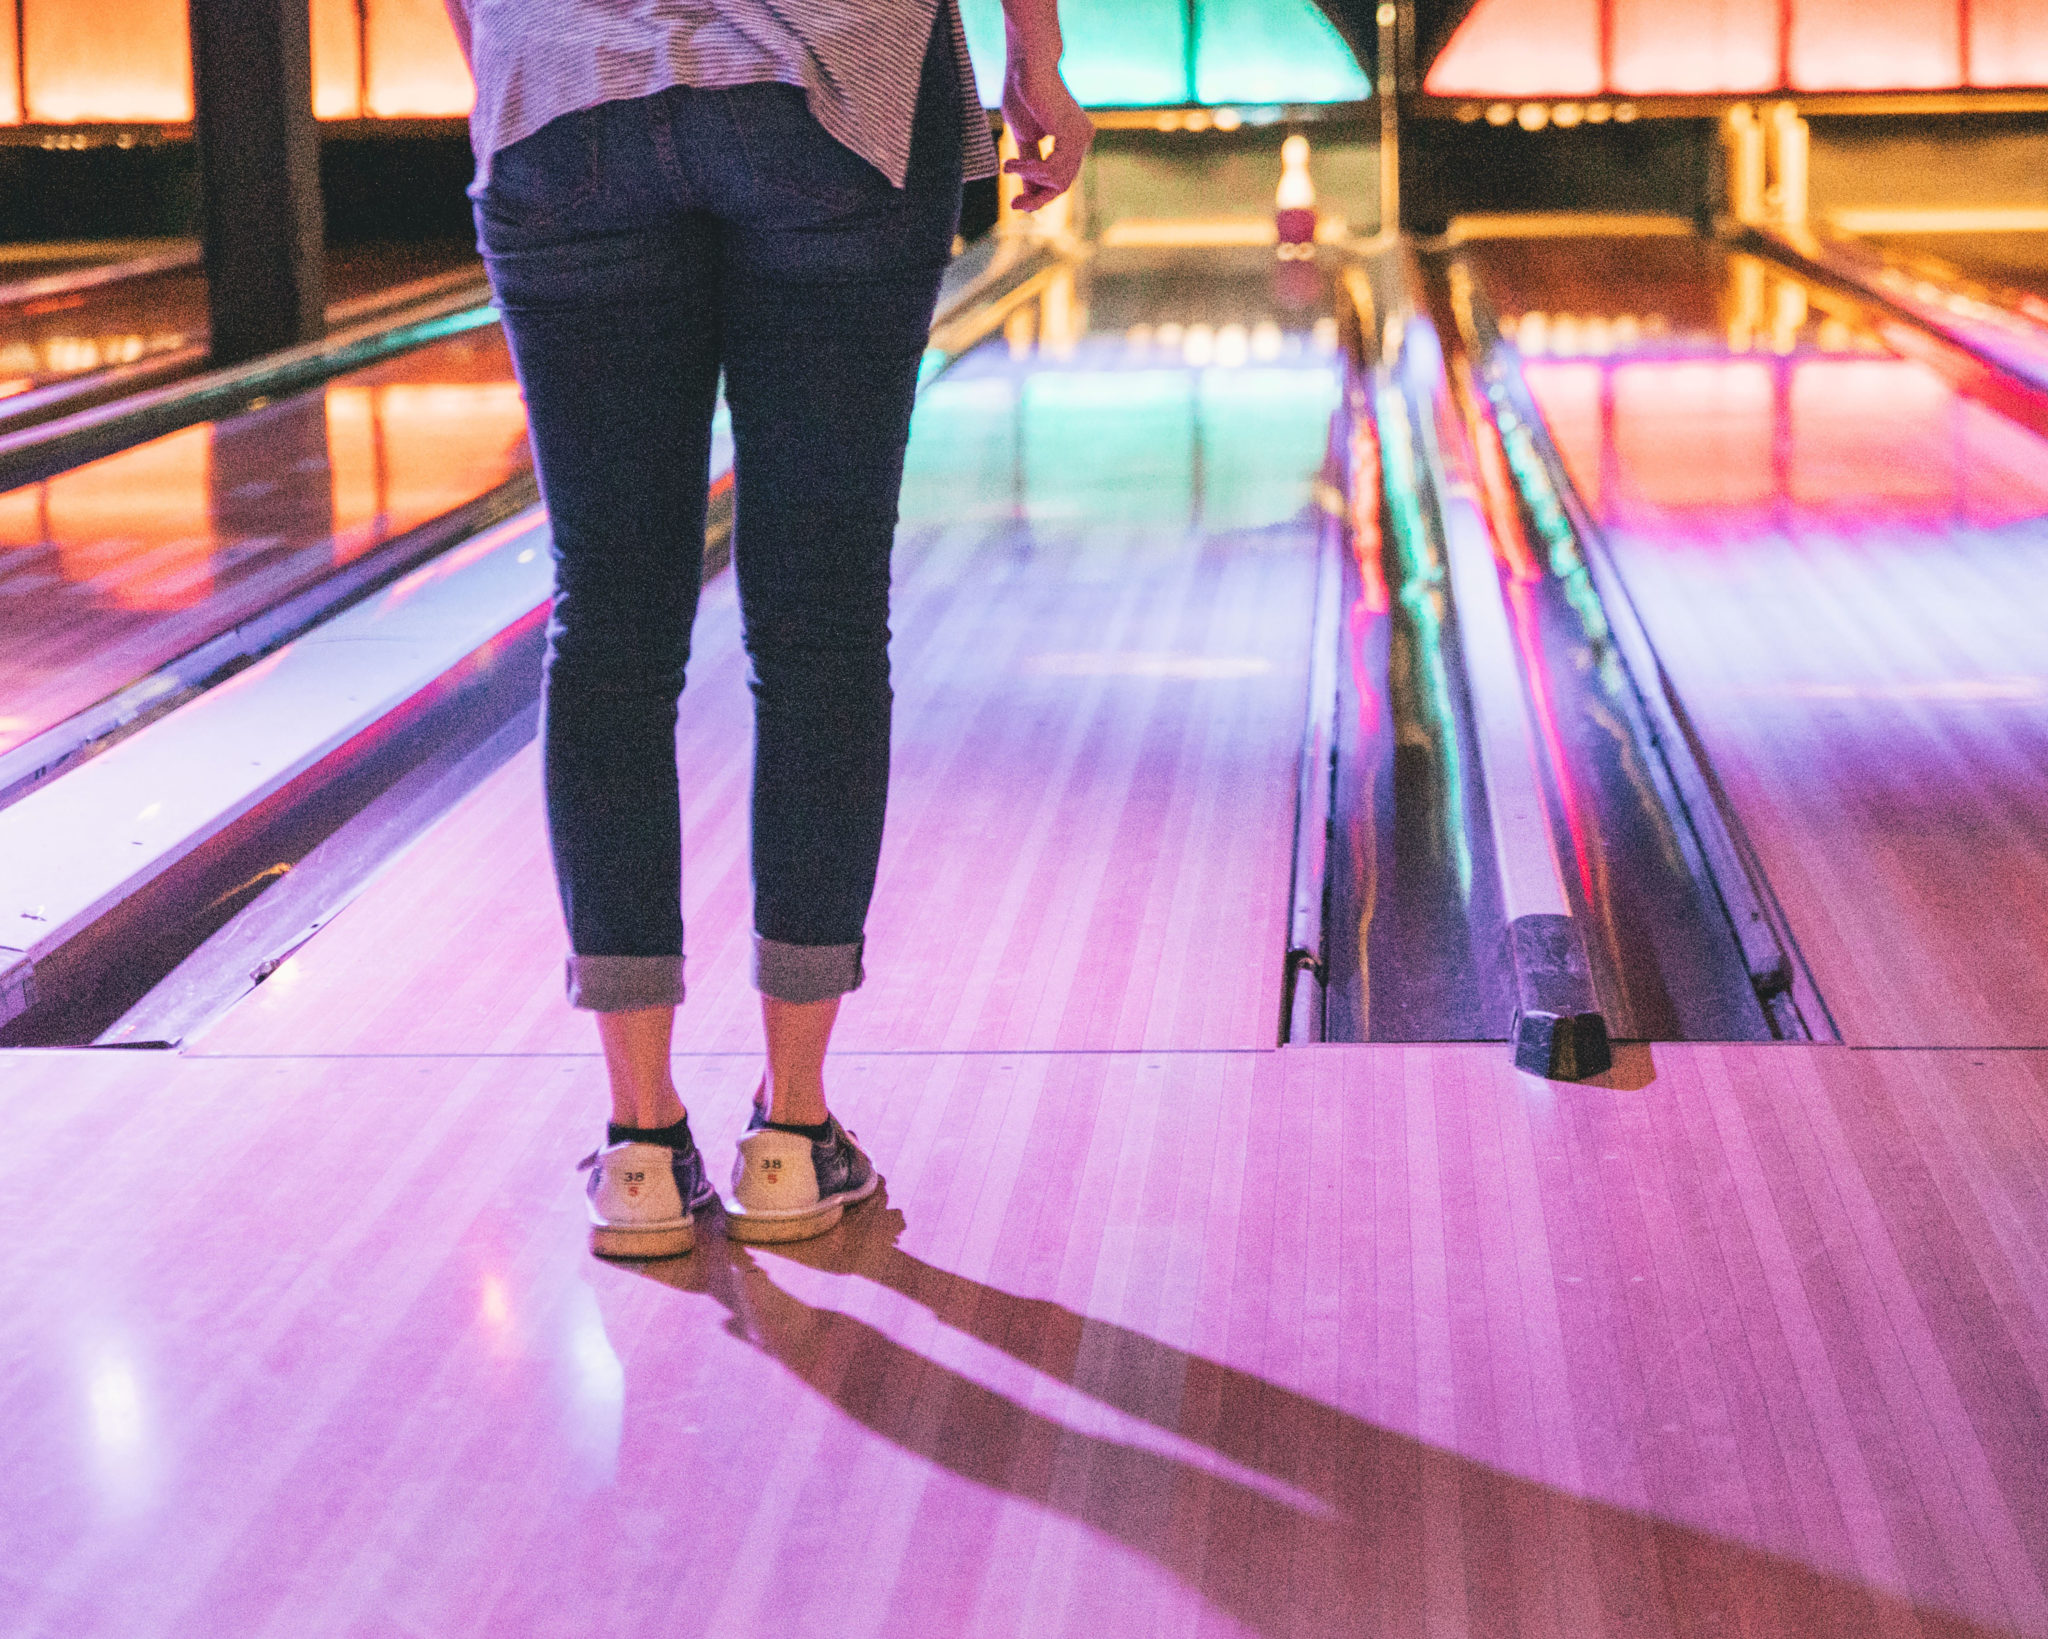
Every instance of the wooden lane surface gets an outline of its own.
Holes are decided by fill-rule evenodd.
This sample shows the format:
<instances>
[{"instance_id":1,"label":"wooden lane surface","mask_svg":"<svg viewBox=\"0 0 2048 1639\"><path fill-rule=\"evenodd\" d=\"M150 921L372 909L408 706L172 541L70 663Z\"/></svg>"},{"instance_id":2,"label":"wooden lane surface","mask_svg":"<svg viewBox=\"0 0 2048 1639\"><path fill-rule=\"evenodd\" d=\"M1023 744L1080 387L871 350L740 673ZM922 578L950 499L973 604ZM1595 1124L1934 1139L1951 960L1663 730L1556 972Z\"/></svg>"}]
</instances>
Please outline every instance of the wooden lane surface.
<instances>
[{"instance_id":1,"label":"wooden lane surface","mask_svg":"<svg viewBox=\"0 0 2048 1639\"><path fill-rule=\"evenodd\" d=\"M1844 1039L1868 1045L2048 1045L2048 678L2037 623L2048 618L2048 577L2038 560L2048 521L2037 539L2000 541L1969 533L1895 552L1884 539L1813 536L1744 542L1739 570L1726 557L1628 533L1616 542L1665 666L1675 680Z\"/></svg>"},{"instance_id":2,"label":"wooden lane surface","mask_svg":"<svg viewBox=\"0 0 2048 1639\"><path fill-rule=\"evenodd\" d=\"M1026 563L995 564L980 535L956 531L899 554L895 773L882 873L869 928L866 986L847 1001L838 1039L844 1050L1267 1045L1276 1033L1310 570L1308 553L1243 558L1136 539L1042 552ZM531 747L497 773L272 979L199 1041L201 1051L582 1051L590 1028L562 1003L562 936L542 822L537 751ZM751 987L747 820L751 711L730 578L715 584L700 617L679 745L685 774L688 986L680 1040L692 1050L746 1051L758 1042L758 1005ZM1143 676L1149 656L1211 653L1244 658L1264 669L1252 677ZM1046 595L1050 557L1107 570L1112 548L1118 561L1089 604Z\"/></svg>"},{"instance_id":3,"label":"wooden lane surface","mask_svg":"<svg viewBox=\"0 0 2048 1639\"><path fill-rule=\"evenodd\" d=\"M1889 250L1929 268L1938 278L1947 272L2034 298L2036 303L2048 302L2048 232L2016 230L2004 232L1986 232L1861 235Z\"/></svg>"},{"instance_id":4,"label":"wooden lane surface","mask_svg":"<svg viewBox=\"0 0 2048 1639\"><path fill-rule=\"evenodd\" d=\"M12 1250L0 1273L0 1608L20 1636L276 1634L1077 1635L1918 1635L2048 1635L2048 1055L1755 1047L1633 1048L1605 1085L1557 1088L1516 1076L1494 1048L1342 1047L1232 1054L848 1055L839 1097L882 1163L888 1193L807 1248L743 1251L707 1225L694 1256L634 1271L587 1258L573 1160L590 1140L602 1069L589 1057L239 1059L17 1054L0 1059L0 1225ZM706 1147L723 1164L749 1088L726 1057L678 1060Z\"/></svg>"},{"instance_id":5,"label":"wooden lane surface","mask_svg":"<svg viewBox=\"0 0 2048 1639\"><path fill-rule=\"evenodd\" d=\"M881 879L869 925L866 986L848 1001L834 1046L845 1051L1263 1047L1276 1038L1313 574L1313 526L1302 517L1321 445L1322 402L1275 500L1261 481L1229 500L1230 442L1212 439L1209 524L1120 520L1090 507L1167 507L1173 474L1074 475L1037 511L1014 515L1008 478L987 470L1015 441L959 406L924 441L941 445L914 476L895 568L895 767ZM590 1028L562 1003L562 937L542 825L536 753L529 748L479 789L247 1001L198 1040L201 1052L582 1052ZM747 806L752 714L731 577L707 588L681 711L689 997L678 1036L684 1050L745 1052L758 1044L758 1003L751 987ZM970 521L919 524L925 490L931 514ZM1184 439L1187 407L1169 406Z\"/></svg>"},{"instance_id":6,"label":"wooden lane surface","mask_svg":"<svg viewBox=\"0 0 2048 1639\"><path fill-rule=\"evenodd\" d=\"M0 384L10 389L0 400L24 390L204 342L208 323L206 279L197 263L66 292L47 293L0 305ZM328 246L324 272L330 324L345 323L356 304L400 285L467 267L482 271L473 244L455 241ZM0 288L64 272L81 272L100 258L33 262L11 261L0 267Z\"/></svg>"},{"instance_id":7,"label":"wooden lane surface","mask_svg":"<svg viewBox=\"0 0 2048 1639\"><path fill-rule=\"evenodd\" d=\"M503 337L495 328L453 336L258 410L187 428L0 495L0 751L19 744L333 573L393 537L453 511L529 469L524 413Z\"/></svg>"}]
</instances>

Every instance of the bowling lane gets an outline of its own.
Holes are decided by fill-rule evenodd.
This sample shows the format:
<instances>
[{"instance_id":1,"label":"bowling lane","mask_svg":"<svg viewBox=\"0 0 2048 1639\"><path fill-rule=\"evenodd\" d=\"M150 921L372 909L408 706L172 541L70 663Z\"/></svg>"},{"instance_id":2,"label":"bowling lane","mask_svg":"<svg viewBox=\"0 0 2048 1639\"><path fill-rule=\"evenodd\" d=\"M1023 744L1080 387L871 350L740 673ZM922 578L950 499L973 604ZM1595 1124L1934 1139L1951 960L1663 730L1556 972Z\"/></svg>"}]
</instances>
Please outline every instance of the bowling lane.
<instances>
[{"instance_id":1,"label":"bowling lane","mask_svg":"<svg viewBox=\"0 0 2048 1639\"><path fill-rule=\"evenodd\" d=\"M1917 267L1937 278L1974 284L2039 301L2041 318L2048 322L2048 231L2036 230L1865 234L1860 237L1906 267Z\"/></svg>"},{"instance_id":2,"label":"bowling lane","mask_svg":"<svg viewBox=\"0 0 2048 1639\"><path fill-rule=\"evenodd\" d=\"M0 289L0 428L24 416L38 390L106 370L141 363L202 346L207 334L206 283L201 267L185 264L71 291L38 289L29 281L89 265L75 260L62 263L23 263L0 266L0 286L26 286L21 299L9 301ZM326 272L330 322L342 324L368 316L395 291L471 269L482 276L472 247L452 241L330 247Z\"/></svg>"},{"instance_id":3,"label":"bowling lane","mask_svg":"<svg viewBox=\"0 0 2048 1639\"><path fill-rule=\"evenodd\" d=\"M1263 1048L1276 1039L1314 582L1313 490L1338 389L1334 326L1314 267L1276 264L1268 251L1140 257L1105 251L1009 330L926 387L914 425L896 559L894 787L863 990L850 998L835 1043L846 1051ZM585 1053L592 1037L562 1000L560 919L548 864L532 748L491 777L197 1044L205 1053ZM731 576L708 587L681 707L690 993L677 1039L689 1051L747 1054L757 1049L746 822L751 710Z\"/></svg>"},{"instance_id":4,"label":"bowling lane","mask_svg":"<svg viewBox=\"0 0 2048 1639\"><path fill-rule=\"evenodd\" d=\"M493 327L467 331L247 414L185 429L0 496L0 753L19 744L408 530L473 500L529 469L523 409L501 334Z\"/></svg>"},{"instance_id":5,"label":"bowling lane","mask_svg":"<svg viewBox=\"0 0 2048 1639\"><path fill-rule=\"evenodd\" d=\"M1579 491L1603 529L1669 678L1725 789L1842 1037L1859 1045L2022 1046L2048 1042L2048 983L2035 946L2048 917L2048 499L2048 442L1957 392L1924 364L1898 356L1804 282L1701 241L1615 239L1476 244L1467 257L1524 359L1527 378Z\"/></svg>"},{"instance_id":6,"label":"bowling lane","mask_svg":"<svg viewBox=\"0 0 2048 1639\"><path fill-rule=\"evenodd\" d=\"M1815 242L1822 265L1880 293L1931 326L2040 392L2048 392L2048 231L1829 234Z\"/></svg>"}]
</instances>

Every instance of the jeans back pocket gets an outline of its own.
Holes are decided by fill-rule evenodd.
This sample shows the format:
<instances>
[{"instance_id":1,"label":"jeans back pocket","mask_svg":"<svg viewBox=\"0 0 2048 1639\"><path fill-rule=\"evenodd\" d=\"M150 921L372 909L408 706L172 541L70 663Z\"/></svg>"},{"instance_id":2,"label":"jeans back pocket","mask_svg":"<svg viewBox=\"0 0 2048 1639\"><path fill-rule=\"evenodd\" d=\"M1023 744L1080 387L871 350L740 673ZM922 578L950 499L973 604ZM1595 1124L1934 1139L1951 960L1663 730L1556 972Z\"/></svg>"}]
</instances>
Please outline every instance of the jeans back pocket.
<instances>
[{"instance_id":1,"label":"jeans back pocket","mask_svg":"<svg viewBox=\"0 0 2048 1639\"><path fill-rule=\"evenodd\" d=\"M810 112L803 91L777 82L732 87L724 93L750 176L756 188L769 195L803 200L835 213L855 210L893 192L886 178L869 163L830 135Z\"/></svg>"},{"instance_id":2,"label":"jeans back pocket","mask_svg":"<svg viewBox=\"0 0 2048 1639\"><path fill-rule=\"evenodd\" d=\"M597 198L602 190L599 132L602 110L594 108L565 114L492 156L489 178L478 202L485 215L495 223L515 229L544 230L558 226Z\"/></svg>"}]
</instances>

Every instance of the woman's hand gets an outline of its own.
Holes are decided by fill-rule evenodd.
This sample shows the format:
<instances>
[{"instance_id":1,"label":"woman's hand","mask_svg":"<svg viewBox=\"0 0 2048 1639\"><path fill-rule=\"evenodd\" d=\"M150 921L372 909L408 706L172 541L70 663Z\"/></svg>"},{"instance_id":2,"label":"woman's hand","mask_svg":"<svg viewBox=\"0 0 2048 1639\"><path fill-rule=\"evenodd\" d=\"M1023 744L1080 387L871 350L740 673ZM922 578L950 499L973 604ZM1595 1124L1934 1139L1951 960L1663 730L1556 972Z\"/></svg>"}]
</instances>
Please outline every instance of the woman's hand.
<instances>
[{"instance_id":1,"label":"woman's hand","mask_svg":"<svg viewBox=\"0 0 2048 1639\"><path fill-rule=\"evenodd\" d=\"M1019 157L1004 164L1005 172L1020 177L1022 186L1014 201L1016 209L1034 212L1063 194L1074 183L1093 140L1094 127L1069 90L1059 72L1060 41L1055 17L1049 30L1032 27L1016 14L1027 7L1011 8L1002 109L1006 124L1016 141Z\"/></svg>"}]
</instances>

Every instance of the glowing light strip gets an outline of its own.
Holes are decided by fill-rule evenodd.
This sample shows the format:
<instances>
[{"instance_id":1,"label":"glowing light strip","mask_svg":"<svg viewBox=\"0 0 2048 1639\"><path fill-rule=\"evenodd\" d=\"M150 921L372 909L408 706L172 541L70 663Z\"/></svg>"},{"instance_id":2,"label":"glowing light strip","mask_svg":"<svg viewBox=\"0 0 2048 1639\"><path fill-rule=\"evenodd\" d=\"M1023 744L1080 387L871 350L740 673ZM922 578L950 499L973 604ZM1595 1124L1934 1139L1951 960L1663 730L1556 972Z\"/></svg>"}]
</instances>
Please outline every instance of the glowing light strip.
<instances>
[{"instance_id":1,"label":"glowing light strip","mask_svg":"<svg viewBox=\"0 0 2048 1639\"><path fill-rule=\"evenodd\" d=\"M1444 785L1445 846L1454 863L1461 900L1469 903L1473 885L1473 862L1464 823L1467 804L1464 758L1444 650L1445 568L1424 517L1409 410L1402 393L1381 368L1375 371L1375 417L1379 430L1387 520L1391 525L1402 580L1397 592L1416 640L1418 695L1426 719L1435 732L1436 759Z\"/></svg>"},{"instance_id":2,"label":"glowing light strip","mask_svg":"<svg viewBox=\"0 0 2048 1639\"><path fill-rule=\"evenodd\" d=\"M1835 210L1828 214L1829 223L1845 232L1857 234L1970 233L2026 232L2048 231L2048 207L1938 207L1914 208L1854 207Z\"/></svg>"}]
</instances>

